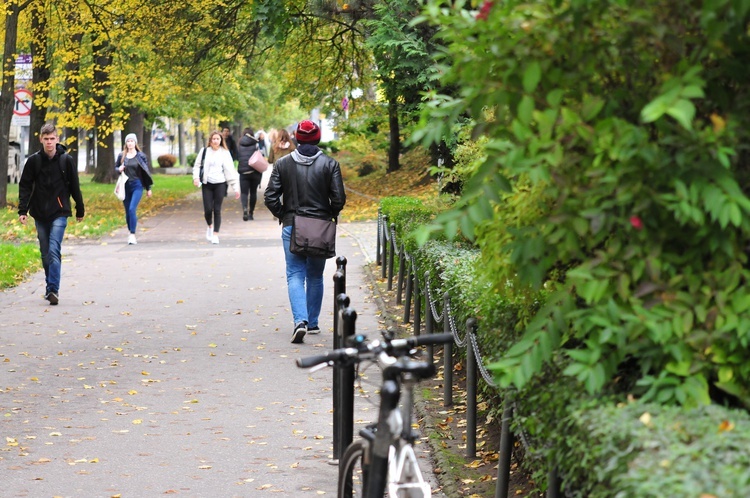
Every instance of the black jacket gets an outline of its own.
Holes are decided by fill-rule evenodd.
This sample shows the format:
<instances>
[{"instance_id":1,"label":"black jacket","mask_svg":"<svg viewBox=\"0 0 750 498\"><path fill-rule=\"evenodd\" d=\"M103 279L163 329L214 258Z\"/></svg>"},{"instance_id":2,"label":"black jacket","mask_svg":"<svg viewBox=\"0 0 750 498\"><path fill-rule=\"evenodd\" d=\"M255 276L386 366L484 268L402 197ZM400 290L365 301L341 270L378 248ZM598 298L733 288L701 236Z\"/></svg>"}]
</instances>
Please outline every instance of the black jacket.
<instances>
[{"instance_id":1,"label":"black jacket","mask_svg":"<svg viewBox=\"0 0 750 498\"><path fill-rule=\"evenodd\" d=\"M80 188L77 168L71 156L66 153L66 148L58 143L56 155L50 159L43 149L31 155L27 158L19 184L19 203L18 212L19 216L29 214L39 221L50 221L62 216L67 217L72 216L70 196L75 200L76 218L83 218L85 213L83 200Z\"/></svg>"},{"instance_id":2,"label":"black jacket","mask_svg":"<svg viewBox=\"0 0 750 498\"><path fill-rule=\"evenodd\" d=\"M238 174L252 173L254 172L260 175L260 173L251 168L248 164L248 160L257 149L258 151L258 141L250 135L244 134L240 139L238 149L237 159L238 159Z\"/></svg>"},{"instance_id":3,"label":"black jacket","mask_svg":"<svg viewBox=\"0 0 750 498\"><path fill-rule=\"evenodd\" d=\"M231 156L233 160L237 160L238 156L238 151L236 143L234 139L230 133L225 139L225 144L230 153Z\"/></svg>"},{"instance_id":4,"label":"black jacket","mask_svg":"<svg viewBox=\"0 0 750 498\"><path fill-rule=\"evenodd\" d=\"M337 217L347 201L339 163L315 147L316 152L313 156L302 155L298 149L275 162L264 198L265 204L274 216L285 226L291 225L294 213L320 219L332 219ZM294 199L291 174L296 174L299 203Z\"/></svg>"}]
</instances>

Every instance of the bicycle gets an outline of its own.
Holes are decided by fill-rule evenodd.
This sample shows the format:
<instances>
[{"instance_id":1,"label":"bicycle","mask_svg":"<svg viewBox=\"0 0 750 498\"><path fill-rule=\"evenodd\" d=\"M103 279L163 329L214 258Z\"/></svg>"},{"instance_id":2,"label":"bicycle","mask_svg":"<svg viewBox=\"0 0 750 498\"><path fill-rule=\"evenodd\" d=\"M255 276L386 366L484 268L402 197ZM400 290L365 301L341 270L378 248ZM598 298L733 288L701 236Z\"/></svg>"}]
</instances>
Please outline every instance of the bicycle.
<instances>
[{"instance_id":1,"label":"bicycle","mask_svg":"<svg viewBox=\"0 0 750 498\"><path fill-rule=\"evenodd\" d=\"M298 367L314 370L327 366L340 367L358 365L365 362L376 363L382 371L381 399L377 421L367 426L359 432L361 438L352 442L345 450L340 460L337 493L338 498L382 498L387 490L391 498L431 498L431 487L425 481L419 468L413 445L418 436L412 429L413 387L421 380L433 377L436 371L434 364L429 361L416 361L412 358L419 346L453 343L453 334L432 334L404 339L394 339L391 334L383 332L383 338L367 342L364 335L353 335L349 340L349 346L322 354L298 359L296 363ZM403 403L398 404L403 392Z\"/></svg>"}]
</instances>

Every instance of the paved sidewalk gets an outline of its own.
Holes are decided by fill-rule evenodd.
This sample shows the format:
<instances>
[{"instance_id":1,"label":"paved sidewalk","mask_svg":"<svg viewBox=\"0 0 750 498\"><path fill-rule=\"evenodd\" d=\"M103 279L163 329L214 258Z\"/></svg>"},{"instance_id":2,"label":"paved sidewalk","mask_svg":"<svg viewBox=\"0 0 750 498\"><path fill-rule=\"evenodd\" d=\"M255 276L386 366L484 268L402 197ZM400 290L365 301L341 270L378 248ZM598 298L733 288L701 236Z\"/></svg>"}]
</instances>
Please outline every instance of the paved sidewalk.
<instances>
[{"instance_id":1,"label":"paved sidewalk","mask_svg":"<svg viewBox=\"0 0 750 498\"><path fill-rule=\"evenodd\" d=\"M333 260L326 267L326 293L320 336L306 336L304 345L290 344L292 321L288 303L279 225L260 204L255 221L242 222L238 200L226 199L219 246L207 243L199 196L194 196L140 223L137 246L127 246L125 230L96 242L65 241L60 305L51 307L42 298L45 282L41 273L14 289L0 293L0 468L3 497L152 497L168 495L192 497L335 496L337 468L329 463L332 451L331 369L310 373L295 368L293 359L332 348ZM347 291L358 314L356 330L372 336L379 334L378 307L372 297L364 264L374 258L375 223L340 224L338 253L347 257ZM375 406L358 397L355 419L359 425L376 417ZM363 386L374 397L377 386Z\"/></svg>"}]
</instances>

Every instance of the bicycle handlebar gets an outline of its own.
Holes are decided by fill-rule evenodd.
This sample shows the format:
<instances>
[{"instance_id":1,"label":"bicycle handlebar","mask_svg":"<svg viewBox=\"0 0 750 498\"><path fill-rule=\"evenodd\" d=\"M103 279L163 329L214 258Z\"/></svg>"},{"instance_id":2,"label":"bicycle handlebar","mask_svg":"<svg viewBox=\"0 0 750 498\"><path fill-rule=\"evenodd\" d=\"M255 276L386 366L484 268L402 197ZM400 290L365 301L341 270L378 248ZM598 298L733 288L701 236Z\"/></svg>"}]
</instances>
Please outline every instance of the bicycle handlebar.
<instances>
[{"instance_id":1,"label":"bicycle handlebar","mask_svg":"<svg viewBox=\"0 0 750 498\"><path fill-rule=\"evenodd\" d=\"M325 363L337 363L348 358L357 356L358 350L351 348L344 348L331 351L318 355L300 358L296 360L296 363L299 368L308 368Z\"/></svg>"},{"instance_id":2,"label":"bicycle handlebar","mask_svg":"<svg viewBox=\"0 0 750 498\"><path fill-rule=\"evenodd\" d=\"M339 364L363 358L371 357L382 352L395 357L404 356L416 347L422 346L452 343L454 339L452 334L448 333L430 334L402 339L395 339L382 341L378 339L367 343L360 343L357 348L343 348L326 352L322 354L296 359L296 365L300 368L308 368L323 364Z\"/></svg>"}]
</instances>

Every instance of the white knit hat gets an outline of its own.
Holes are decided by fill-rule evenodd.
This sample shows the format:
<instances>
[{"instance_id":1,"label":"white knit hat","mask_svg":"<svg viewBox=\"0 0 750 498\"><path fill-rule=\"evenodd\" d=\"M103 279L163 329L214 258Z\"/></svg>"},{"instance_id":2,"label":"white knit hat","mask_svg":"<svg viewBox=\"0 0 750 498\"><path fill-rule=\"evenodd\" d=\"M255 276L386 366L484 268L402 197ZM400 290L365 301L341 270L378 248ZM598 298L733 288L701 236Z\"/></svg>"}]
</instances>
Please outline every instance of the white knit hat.
<instances>
[{"instance_id":1,"label":"white knit hat","mask_svg":"<svg viewBox=\"0 0 750 498\"><path fill-rule=\"evenodd\" d=\"M130 133L126 135L124 141L126 142L131 139L137 144L138 142L136 134L132 133Z\"/></svg>"}]
</instances>

